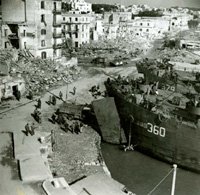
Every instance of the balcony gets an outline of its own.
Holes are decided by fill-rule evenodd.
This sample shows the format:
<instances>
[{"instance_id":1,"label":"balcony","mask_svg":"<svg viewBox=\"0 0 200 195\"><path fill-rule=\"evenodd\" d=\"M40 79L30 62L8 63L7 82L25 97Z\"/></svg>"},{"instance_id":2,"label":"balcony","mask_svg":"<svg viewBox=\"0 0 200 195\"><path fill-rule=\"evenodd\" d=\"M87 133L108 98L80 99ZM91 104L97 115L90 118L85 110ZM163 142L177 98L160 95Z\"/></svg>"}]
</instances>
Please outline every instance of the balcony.
<instances>
[{"instance_id":1,"label":"balcony","mask_svg":"<svg viewBox=\"0 0 200 195\"><path fill-rule=\"evenodd\" d=\"M79 29L69 29L65 31L69 33L70 31L72 33L79 32Z\"/></svg>"},{"instance_id":2,"label":"balcony","mask_svg":"<svg viewBox=\"0 0 200 195\"><path fill-rule=\"evenodd\" d=\"M53 49L61 49L63 45L64 44L53 44Z\"/></svg>"},{"instance_id":3,"label":"balcony","mask_svg":"<svg viewBox=\"0 0 200 195\"><path fill-rule=\"evenodd\" d=\"M66 25L73 24L78 24L76 25L83 24L90 24L90 21L62 21L63 24L68 24Z\"/></svg>"},{"instance_id":4,"label":"balcony","mask_svg":"<svg viewBox=\"0 0 200 195\"><path fill-rule=\"evenodd\" d=\"M62 38L62 33L53 33L53 38Z\"/></svg>"},{"instance_id":5,"label":"balcony","mask_svg":"<svg viewBox=\"0 0 200 195\"><path fill-rule=\"evenodd\" d=\"M53 27L61 27L61 23L54 21L53 23Z\"/></svg>"},{"instance_id":6,"label":"balcony","mask_svg":"<svg viewBox=\"0 0 200 195\"><path fill-rule=\"evenodd\" d=\"M61 10L55 9L53 10L53 14L57 14L57 15L61 14Z\"/></svg>"},{"instance_id":7,"label":"balcony","mask_svg":"<svg viewBox=\"0 0 200 195\"><path fill-rule=\"evenodd\" d=\"M9 39L12 40L10 39L14 40L18 40L19 38L17 34L15 33L10 34L8 35L8 39Z\"/></svg>"},{"instance_id":8,"label":"balcony","mask_svg":"<svg viewBox=\"0 0 200 195\"><path fill-rule=\"evenodd\" d=\"M33 33L27 32L26 34L22 33L19 35L22 37L29 37L34 38L35 37L35 33Z\"/></svg>"}]
</instances>

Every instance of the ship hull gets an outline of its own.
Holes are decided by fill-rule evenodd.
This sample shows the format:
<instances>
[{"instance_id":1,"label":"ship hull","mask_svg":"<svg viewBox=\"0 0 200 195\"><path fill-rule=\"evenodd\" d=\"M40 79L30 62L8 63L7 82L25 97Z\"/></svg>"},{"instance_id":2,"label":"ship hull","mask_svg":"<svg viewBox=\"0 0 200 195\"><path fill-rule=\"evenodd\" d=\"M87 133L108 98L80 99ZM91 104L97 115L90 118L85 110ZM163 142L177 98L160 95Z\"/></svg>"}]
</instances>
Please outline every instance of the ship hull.
<instances>
[{"instance_id":1,"label":"ship hull","mask_svg":"<svg viewBox=\"0 0 200 195\"><path fill-rule=\"evenodd\" d=\"M188 126L188 123L178 120L174 118L170 119L164 119L160 116L134 103L131 103L127 100L116 90L111 85L106 83L105 85L109 96L114 97L116 105L121 121L122 125L125 130L126 134L128 135L131 128L131 140L133 144L137 146L136 148L141 151L163 160L171 163L175 163L184 168L192 170L196 172L200 172L200 129L195 124ZM130 124L130 116L131 116L135 119Z\"/></svg>"}]
</instances>

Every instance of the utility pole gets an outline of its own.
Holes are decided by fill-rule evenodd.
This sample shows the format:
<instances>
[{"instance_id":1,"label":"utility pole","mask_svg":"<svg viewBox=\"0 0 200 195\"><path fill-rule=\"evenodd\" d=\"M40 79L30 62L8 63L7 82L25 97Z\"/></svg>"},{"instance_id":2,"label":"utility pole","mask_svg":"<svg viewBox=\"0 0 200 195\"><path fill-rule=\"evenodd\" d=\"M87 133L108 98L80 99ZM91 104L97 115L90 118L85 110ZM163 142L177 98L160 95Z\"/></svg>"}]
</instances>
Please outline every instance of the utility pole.
<instances>
[{"instance_id":1,"label":"utility pole","mask_svg":"<svg viewBox=\"0 0 200 195\"><path fill-rule=\"evenodd\" d=\"M173 166L174 171L173 172L172 186L171 191L171 195L174 195L175 191L176 175L177 170L177 166L175 163Z\"/></svg>"}]
</instances>

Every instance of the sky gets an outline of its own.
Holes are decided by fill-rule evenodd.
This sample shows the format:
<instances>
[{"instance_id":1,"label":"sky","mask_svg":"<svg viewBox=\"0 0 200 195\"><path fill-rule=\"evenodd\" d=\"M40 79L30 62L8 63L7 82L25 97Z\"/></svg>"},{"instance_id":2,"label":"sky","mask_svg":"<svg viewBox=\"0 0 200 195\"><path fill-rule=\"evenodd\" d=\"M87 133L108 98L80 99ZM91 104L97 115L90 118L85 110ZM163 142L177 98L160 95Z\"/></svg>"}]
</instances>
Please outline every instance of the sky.
<instances>
[{"instance_id":1,"label":"sky","mask_svg":"<svg viewBox=\"0 0 200 195\"><path fill-rule=\"evenodd\" d=\"M84 0L87 2L102 4L106 3L107 4L113 4L117 3L122 4L128 6L126 5L141 4L146 4L152 7L170 7L174 6L185 7L196 7L200 8L200 0Z\"/></svg>"}]
</instances>

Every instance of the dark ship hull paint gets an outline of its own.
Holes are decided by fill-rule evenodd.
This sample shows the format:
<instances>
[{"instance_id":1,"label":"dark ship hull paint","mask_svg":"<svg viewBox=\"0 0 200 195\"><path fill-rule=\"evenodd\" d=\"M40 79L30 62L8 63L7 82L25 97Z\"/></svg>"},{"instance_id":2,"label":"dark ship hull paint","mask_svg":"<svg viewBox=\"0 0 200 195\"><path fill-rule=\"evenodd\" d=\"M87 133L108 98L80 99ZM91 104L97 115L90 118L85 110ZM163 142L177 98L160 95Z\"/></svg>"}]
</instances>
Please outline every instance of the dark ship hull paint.
<instances>
[{"instance_id":1,"label":"dark ship hull paint","mask_svg":"<svg viewBox=\"0 0 200 195\"><path fill-rule=\"evenodd\" d=\"M109 96L114 97L115 101L121 120L122 124L127 134L128 134L130 122L130 115L132 115L134 119L133 125L131 129L132 135L132 143L137 145L138 150L149 154L160 159L171 163L175 163L184 168L186 168L196 172L200 172L200 129L194 123L189 126L187 122L182 122L174 118L162 121L158 115L134 103L131 103L125 99L123 95L118 92L109 84L105 83L106 88Z\"/></svg>"}]
</instances>

